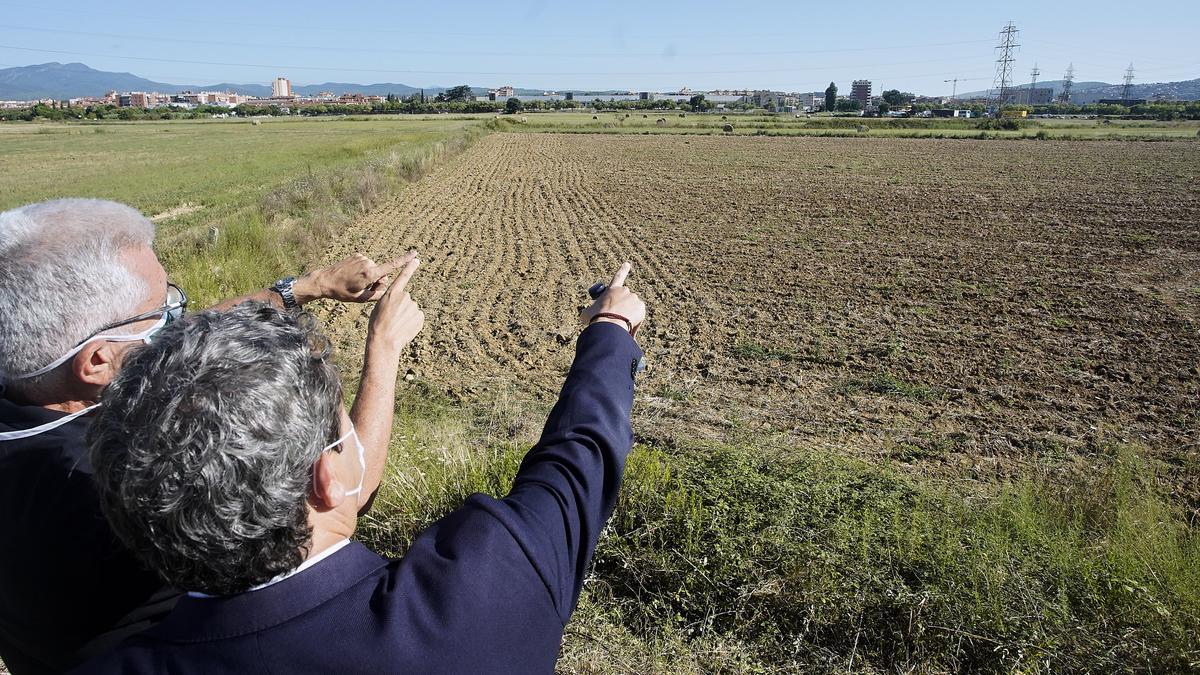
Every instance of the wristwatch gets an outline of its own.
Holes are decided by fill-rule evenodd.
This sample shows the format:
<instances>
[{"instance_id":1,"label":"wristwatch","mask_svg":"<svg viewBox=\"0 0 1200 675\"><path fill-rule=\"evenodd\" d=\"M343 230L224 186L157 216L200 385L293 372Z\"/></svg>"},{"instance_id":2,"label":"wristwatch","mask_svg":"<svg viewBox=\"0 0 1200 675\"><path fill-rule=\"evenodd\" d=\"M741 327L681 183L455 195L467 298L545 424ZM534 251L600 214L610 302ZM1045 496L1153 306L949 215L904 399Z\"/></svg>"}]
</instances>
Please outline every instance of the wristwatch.
<instances>
[{"instance_id":1,"label":"wristwatch","mask_svg":"<svg viewBox=\"0 0 1200 675\"><path fill-rule=\"evenodd\" d=\"M287 277L278 280L270 287L281 296L284 308L290 310L300 306L296 301L293 291L295 277Z\"/></svg>"}]
</instances>

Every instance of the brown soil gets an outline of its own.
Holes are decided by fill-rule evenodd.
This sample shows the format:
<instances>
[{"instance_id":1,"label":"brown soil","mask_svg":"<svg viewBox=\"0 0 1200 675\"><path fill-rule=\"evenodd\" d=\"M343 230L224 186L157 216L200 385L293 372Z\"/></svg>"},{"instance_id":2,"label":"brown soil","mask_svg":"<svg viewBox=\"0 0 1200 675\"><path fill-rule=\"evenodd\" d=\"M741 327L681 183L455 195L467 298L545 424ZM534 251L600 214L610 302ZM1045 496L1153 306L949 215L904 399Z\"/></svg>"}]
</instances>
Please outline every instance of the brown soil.
<instances>
[{"instance_id":1,"label":"brown soil","mask_svg":"<svg viewBox=\"0 0 1200 675\"><path fill-rule=\"evenodd\" d=\"M768 438L784 446L822 446L898 462L916 470L993 478L1035 460L1078 464L1107 453L1116 442L1136 442L1184 478L1181 490L1196 476L1200 433L1200 143L1172 143L492 134L367 217L331 247L330 259L358 250L380 259L416 247L424 262L411 291L427 313L427 327L410 350L409 365L420 379L459 398L485 400L498 389L516 389L550 401L572 356L576 313L590 284L605 277L627 257L635 262L629 285L648 302L651 317L642 339L650 367L639 383L635 430L645 438ZM328 309L336 342L352 354L361 349L367 310L352 306Z\"/></svg>"}]
</instances>

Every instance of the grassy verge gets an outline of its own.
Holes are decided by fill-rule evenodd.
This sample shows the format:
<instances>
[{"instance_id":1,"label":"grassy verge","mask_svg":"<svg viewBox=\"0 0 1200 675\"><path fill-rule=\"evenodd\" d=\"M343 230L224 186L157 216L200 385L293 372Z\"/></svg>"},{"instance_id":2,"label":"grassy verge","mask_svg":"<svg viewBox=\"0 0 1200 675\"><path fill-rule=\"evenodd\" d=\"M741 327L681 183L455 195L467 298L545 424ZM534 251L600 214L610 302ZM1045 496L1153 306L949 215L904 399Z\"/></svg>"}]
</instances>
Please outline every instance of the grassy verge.
<instances>
[{"instance_id":1,"label":"grassy verge","mask_svg":"<svg viewBox=\"0 0 1200 675\"><path fill-rule=\"evenodd\" d=\"M418 179L444 158L462 151L485 131L479 126L472 126L419 142L406 142L367 156L356 164L326 171L310 171L301 178L289 181L264 194L256 206L224 220L224 227L187 229L168 236L165 245L160 244L160 256L173 278L197 298L201 306L265 285L275 278L300 271L298 265L315 261L331 238L404 184Z\"/></svg>"},{"instance_id":2,"label":"grassy verge","mask_svg":"<svg viewBox=\"0 0 1200 675\"><path fill-rule=\"evenodd\" d=\"M1132 448L1116 448L1109 472L1067 487L1048 478L1031 476L983 495L899 475L887 469L820 452L767 456L754 445L672 448L643 444L631 456L619 505L597 551L594 571L579 610L568 628L560 669L577 672L945 671L1180 671L1200 667L1200 537L1155 486L1154 469ZM418 531L473 492L504 494L526 446L523 440L496 431L495 412L475 414L417 391L401 401L391 476L358 536L379 551L400 555Z\"/></svg>"},{"instance_id":3,"label":"grassy verge","mask_svg":"<svg viewBox=\"0 0 1200 675\"><path fill-rule=\"evenodd\" d=\"M190 292L199 307L260 286L316 258L315 251L339 228L401 184L418 177L445 155L459 151L485 130L481 119L390 117L364 119L270 119L254 124L246 120L202 121L0 124L0 209L62 196L98 197L128 203L149 216L158 215L158 251L169 273Z\"/></svg>"}]
</instances>

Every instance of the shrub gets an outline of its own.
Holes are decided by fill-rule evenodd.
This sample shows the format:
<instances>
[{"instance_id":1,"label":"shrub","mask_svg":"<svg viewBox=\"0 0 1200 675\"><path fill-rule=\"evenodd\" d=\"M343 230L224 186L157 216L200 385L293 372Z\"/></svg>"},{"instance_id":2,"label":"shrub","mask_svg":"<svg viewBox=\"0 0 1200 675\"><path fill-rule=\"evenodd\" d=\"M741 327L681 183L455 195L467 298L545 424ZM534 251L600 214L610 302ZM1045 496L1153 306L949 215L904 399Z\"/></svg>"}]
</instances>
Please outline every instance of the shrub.
<instances>
[{"instance_id":1,"label":"shrub","mask_svg":"<svg viewBox=\"0 0 1200 675\"><path fill-rule=\"evenodd\" d=\"M597 551L592 599L610 616L654 642L680 633L701 644L710 640L739 644L768 670L847 668L858 672L1087 670L1124 671L1135 662L1152 671L1187 671L1200 648L1200 537L1154 487L1153 474L1133 450L1119 449L1116 464L1088 480L1064 487L1032 478L1006 486L991 498L970 500L866 464L818 453L770 459L757 449L719 446L667 452L643 446L631 456L613 524Z\"/></svg>"}]
</instances>

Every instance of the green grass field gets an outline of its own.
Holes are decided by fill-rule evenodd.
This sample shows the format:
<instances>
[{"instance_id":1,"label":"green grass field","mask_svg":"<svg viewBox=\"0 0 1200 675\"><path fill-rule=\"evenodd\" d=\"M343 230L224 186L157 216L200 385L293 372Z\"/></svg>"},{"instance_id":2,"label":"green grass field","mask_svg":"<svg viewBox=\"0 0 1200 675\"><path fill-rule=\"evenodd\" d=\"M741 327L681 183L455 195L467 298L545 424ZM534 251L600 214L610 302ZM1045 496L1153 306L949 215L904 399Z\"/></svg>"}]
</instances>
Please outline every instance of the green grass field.
<instances>
[{"instance_id":1,"label":"green grass field","mask_svg":"<svg viewBox=\"0 0 1200 675\"><path fill-rule=\"evenodd\" d=\"M253 126L248 120L222 120L76 124L30 123L0 125L0 211L24 203L68 195L105 198L126 202L151 216L186 203L203 205L203 211L176 220L200 222L252 203L265 192L311 171L325 172L357 163L399 147L440 141L476 123L467 119L378 117L367 122L342 118L300 119L268 118Z\"/></svg>"},{"instance_id":2,"label":"green grass field","mask_svg":"<svg viewBox=\"0 0 1200 675\"><path fill-rule=\"evenodd\" d=\"M264 284L312 260L333 229L346 223L384 194L392 182L415 179L443 153L460 149L481 130L479 119L446 116L414 117L389 116L365 118L268 118L253 124L248 120L74 123L12 123L0 125L0 210L35 201L67 196L111 199L129 204L159 221L159 253L177 281L185 285L200 306ZM210 226L219 229L216 244L206 241Z\"/></svg>"}]
</instances>

